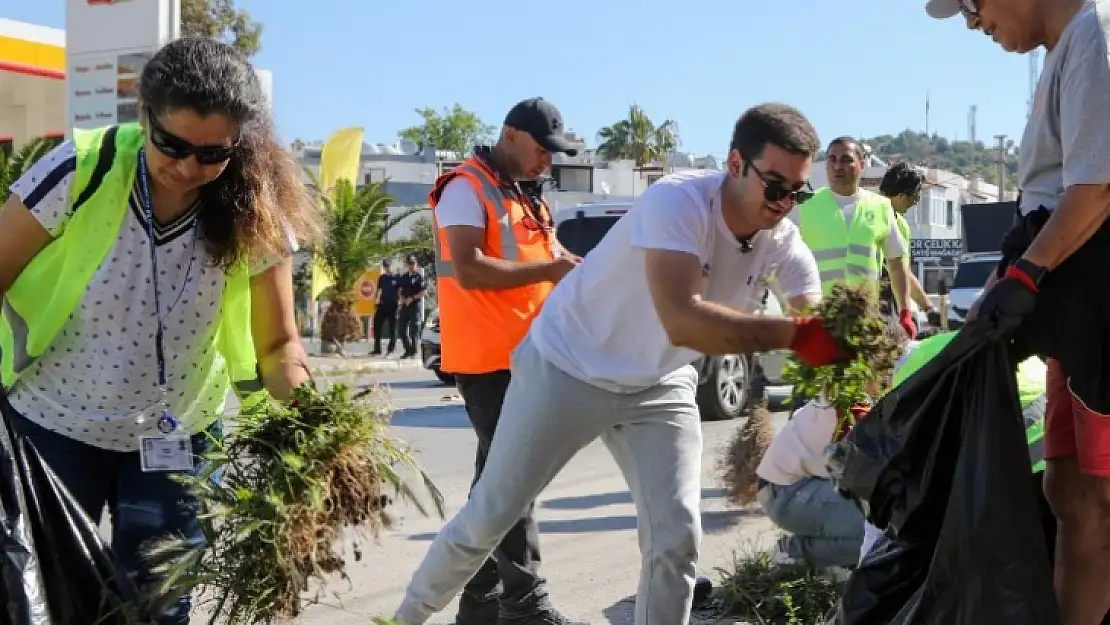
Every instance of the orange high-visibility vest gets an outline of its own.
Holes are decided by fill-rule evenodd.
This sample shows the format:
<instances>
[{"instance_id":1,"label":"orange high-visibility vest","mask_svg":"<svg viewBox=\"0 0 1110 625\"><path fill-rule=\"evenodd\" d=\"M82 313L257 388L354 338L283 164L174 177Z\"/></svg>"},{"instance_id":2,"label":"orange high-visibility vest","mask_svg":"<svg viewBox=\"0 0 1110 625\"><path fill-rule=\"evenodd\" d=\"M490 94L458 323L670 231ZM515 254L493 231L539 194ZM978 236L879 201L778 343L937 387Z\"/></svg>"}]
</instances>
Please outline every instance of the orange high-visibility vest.
<instances>
[{"instance_id":1,"label":"orange high-visibility vest","mask_svg":"<svg viewBox=\"0 0 1110 625\"><path fill-rule=\"evenodd\" d=\"M508 289L464 289L459 285L444 231L436 220L435 250L441 341L441 370L456 374L478 374L510 369L510 353L524 337L554 284L546 282ZM545 261L554 259L555 236L549 208L541 202L539 221L531 215L512 184L501 182L497 175L479 157L472 157L437 179L429 198L433 212L447 183L457 178L463 178L473 187L486 212L486 227L481 252L488 257L522 261Z\"/></svg>"}]
</instances>

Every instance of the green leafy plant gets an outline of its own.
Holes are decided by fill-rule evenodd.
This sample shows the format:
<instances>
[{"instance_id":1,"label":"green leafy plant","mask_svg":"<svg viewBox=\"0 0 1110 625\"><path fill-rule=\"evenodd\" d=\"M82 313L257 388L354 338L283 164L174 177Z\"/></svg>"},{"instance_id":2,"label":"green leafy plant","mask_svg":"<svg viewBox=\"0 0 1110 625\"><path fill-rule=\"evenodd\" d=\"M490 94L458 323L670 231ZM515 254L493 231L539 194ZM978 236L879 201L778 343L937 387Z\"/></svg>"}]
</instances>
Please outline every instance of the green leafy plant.
<instances>
[{"instance_id":1,"label":"green leafy plant","mask_svg":"<svg viewBox=\"0 0 1110 625\"><path fill-rule=\"evenodd\" d=\"M837 283L813 312L823 320L825 328L837 339L848 358L840 363L814 368L792 356L784 369L783 377L794 386L796 396L808 398L822 397L850 420L851 407L869 402L871 397L877 397L887 390L903 341L898 333L903 332L881 315L879 298L876 289L869 285L851 286Z\"/></svg>"},{"instance_id":2,"label":"green leafy plant","mask_svg":"<svg viewBox=\"0 0 1110 625\"><path fill-rule=\"evenodd\" d=\"M750 553L735 554L731 569L718 569L721 583L714 602L723 613L761 625L825 625L829 613L838 603L842 594L841 583L814 567L806 564L779 565L771 561L768 554L754 550Z\"/></svg>"},{"instance_id":3,"label":"green leafy plant","mask_svg":"<svg viewBox=\"0 0 1110 625\"><path fill-rule=\"evenodd\" d=\"M345 577L346 561L340 544L348 542L355 561L364 556L360 538L376 537L393 523L387 511L390 492L425 515L429 514L400 473L407 468L418 476L438 515L444 517L443 496L403 444L389 435L390 402L383 392L375 388L352 395L348 388L338 384L323 392L306 385L296 390L289 405L269 401L244 409L234 421L234 431L224 439L211 440L211 451L205 455L206 469L200 476L178 476L203 502L202 524L209 541L205 546L192 545L182 539L172 539L153 546L149 553L163 579L155 594L160 602L173 600L188 592L200 591L211 606L211 623L219 620L230 624L269 623L296 618L313 599L301 598L313 580L322 587L334 576Z\"/></svg>"}]
</instances>

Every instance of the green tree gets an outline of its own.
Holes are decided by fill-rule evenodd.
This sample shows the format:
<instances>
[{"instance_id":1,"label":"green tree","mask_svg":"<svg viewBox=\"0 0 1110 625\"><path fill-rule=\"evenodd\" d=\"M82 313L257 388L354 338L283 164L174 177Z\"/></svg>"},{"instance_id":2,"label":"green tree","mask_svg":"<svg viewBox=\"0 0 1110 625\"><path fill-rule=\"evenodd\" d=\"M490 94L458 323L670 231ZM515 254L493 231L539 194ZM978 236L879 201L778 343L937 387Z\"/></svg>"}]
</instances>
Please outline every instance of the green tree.
<instances>
[{"instance_id":1,"label":"green tree","mask_svg":"<svg viewBox=\"0 0 1110 625\"><path fill-rule=\"evenodd\" d=\"M37 161L58 144L58 140L51 138L37 138L26 143L16 150L10 151L0 150L0 205L7 201L10 194L10 186L17 180Z\"/></svg>"},{"instance_id":2,"label":"green tree","mask_svg":"<svg viewBox=\"0 0 1110 625\"><path fill-rule=\"evenodd\" d=\"M181 0L181 30L183 35L216 38L230 43L246 56L250 57L256 55L261 49L262 25L254 21L246 10L236 9L234 0Z\"/></svg>"},{"instance_id":3,"label":"green tree","mask_svg":"<svg viewBox=\"0 0 1110 625\"><path fill-rule=\"evenodd\" d=\"M449 109L445 107L441 113L430 107L416 109L415 113L423 119L422 124L403 129L399 133L399 137L414 141L421 149L430 144L438 150L446 150L455 152L461 156L467 154L474 146L492 142L495 136L496 127L483 123L477 114L456 103Z\"/></svg>"},{"instance_id":4,"label":"green tree","mask_svg":"<svg viewBox=\"0 0 1110 625\"><path fill-rule=\"evenodd\" d=\"M627 117L601 129L598 133L599 145L597 149L598 155L607 160L632 159L640 169L653 162L665 163L669 155L676 150L678 140L675 120L666 120L657 126L639 105L631 104Z\"/></svg>"},{"instance_id":5,"label":"green tree","mask_svg":"<svg viewBox=\"0 0 1110 625\"><path fill-rule=\"evenodd\" d=\"M435 280L436 276L435 261L435 228L433 220L428 215L421 215L414 220L410 227L411 229L410 235L415 245L411 252L417 259L420 265L425 268L426 277L430 280Z\"/></svg>"},{"instance_id":6,"label":"green tree","mask_svg":"<svg viewBox=\"0 0 1110 625\"><path fill-rule=\"evenodd\" d=\"M389 234L400 223L425 207L407 208L391 213L390 209L395 199L384 190L384 183L372 183L356 190L349 180L339 180L331 196L321 196L326 216L325 242L314 251L333 280L330 303L320 322L321 343L341 352L344 344L362 337L361 324L354 309L354 290L361 275L384 259L414 250L417 244L412 237L392 239Z\"/></svg>"}]
</instances>

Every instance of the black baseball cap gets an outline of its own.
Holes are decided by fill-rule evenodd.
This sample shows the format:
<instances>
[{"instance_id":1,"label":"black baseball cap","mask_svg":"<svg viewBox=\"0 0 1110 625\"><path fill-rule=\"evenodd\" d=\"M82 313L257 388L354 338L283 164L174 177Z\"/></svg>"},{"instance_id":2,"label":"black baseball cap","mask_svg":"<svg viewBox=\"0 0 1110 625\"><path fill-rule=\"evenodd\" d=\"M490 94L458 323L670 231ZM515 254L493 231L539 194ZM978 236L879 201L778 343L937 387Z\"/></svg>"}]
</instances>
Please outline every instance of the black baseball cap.
<instances>
[{"instance_id":1,"label":"black baseball cap","mask_svg":"<svg viewBox=\"0 0 1110 625\"><path fill-rule=\"evenodd\" d=\"M391 260L387 258L382 261L382 266L385 267L391 267L392 263L392 261Z\"/></svg>"},{"instance_id":2,"label":"black baseball cap","mask_svg":"<svg viewBox=\"0 0 1110 625\"><path fill-rule=\"evenodd\" d=\"M565 137L565 127L561 114L555 106L542 98L537 97L524 100L513 107L504 119L504 125L527 133L547 151L564 153L569 156L576 156L578 152L577 146Z\"/></svg>"}]
</instances>

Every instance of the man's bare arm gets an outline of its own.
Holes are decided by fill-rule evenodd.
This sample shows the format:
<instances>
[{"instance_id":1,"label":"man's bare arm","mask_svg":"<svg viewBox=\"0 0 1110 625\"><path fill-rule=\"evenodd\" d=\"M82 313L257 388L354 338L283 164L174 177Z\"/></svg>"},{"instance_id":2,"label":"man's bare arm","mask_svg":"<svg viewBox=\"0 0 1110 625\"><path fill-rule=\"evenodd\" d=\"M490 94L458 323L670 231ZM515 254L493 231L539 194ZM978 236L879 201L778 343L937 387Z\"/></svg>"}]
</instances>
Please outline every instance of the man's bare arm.
<instances>
[{"instance_id":1,"label":"man's bare arm","mask_svg":"<svg viewBox=\"0 0 1110 625\"><path fill-rule=\"evenodd\" d=\"M667 250L647 249L645 257L645 270L655 309L672 344L712 355L769 351L788 348L794 336L796 325L792 319L748 314L701 299L702 271L697 257L687 253Z\"/></svg>"},{"instance_id":2,"label":"man's bare arm","mask_svg":"<svg viewBox=\"0 0 1110 625\"><path fill-rule=\"evenodd\" d=\"M489 257L481 252L485 236L484 229L470 226L451 226L445 228L447 243L451 251L451 257L456 279L464 289L480 289L497 290L514 288L547 281L558 282L573 266L574 260L562 257L551 261L514 261Z\"/></svg>"},{"instance_id":3,"label":"man's bare arm","mask_svg":"<svg viewBox=\"0 0 1110 625\"><path fill-rule=\"evenodd\" d=\"M929 299L916 275L911 272L907 266L906 271L907 278L909 282L910 292L910 296L918 305L922 311L927 311L931 310L933 306Z\"/></svg>"},{"instance_id":4,"label":"man's bare arm","mask_svg":"<svg viewBox=\"0 0 1110 625\"><path fill-rule=\"evenodd\" d=\"M887 269L891 282L891 286L896 303L898 307L899 311L908 309L908 305L910 300L910 292L906 264L902 257L887 259L886 264Z\"/></svg>"},{"instance_id":5,"label":"man's bare arm","mask_svg":"<svg viewBox=\"0 0 1110 625\"><path fill-rule=\"evenodd\" d=\"M1058 209L1054 211L1043 228L1038 234L1024 255L1027 260L1050 271L1055 269L1089 240L1102 225L1110 214L1110 185L1106 184L1096 185L1074 185L1066 191Z\"/></svg>"}]
</instances>

